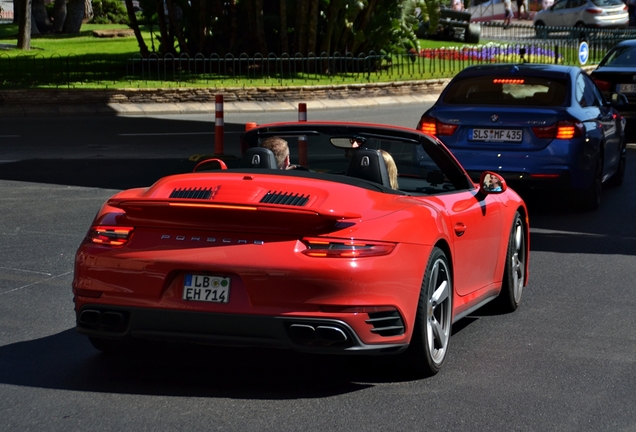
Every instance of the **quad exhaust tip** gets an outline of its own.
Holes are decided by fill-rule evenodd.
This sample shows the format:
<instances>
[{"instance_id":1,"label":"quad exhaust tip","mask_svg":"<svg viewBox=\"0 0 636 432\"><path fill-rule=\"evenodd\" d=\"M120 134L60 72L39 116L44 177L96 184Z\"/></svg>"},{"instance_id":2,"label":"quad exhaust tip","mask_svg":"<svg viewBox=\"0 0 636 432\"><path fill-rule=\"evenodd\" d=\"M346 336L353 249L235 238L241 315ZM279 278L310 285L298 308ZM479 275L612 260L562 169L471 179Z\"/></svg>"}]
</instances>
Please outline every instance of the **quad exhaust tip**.
<instances>
[{"instance_id":1,"label":"quad exhaust tip","mask_svg":"<svg viewBox=\"0 0 636 432\"><path fill-rule=\"evenodd\" d=\"M126 325L126 317L124 313L116 311L103 311L91 309L86 309L80 313L78 320L79 324L86 327L98 327L105 330L114 331L120 331L124 329Z\"/></svg>"},{"instance_id":2,"label":"quad exhaust tip","mask_svg":"<svg viewBox=\"0 0 636 432\"><path fill-rule=\"evenodd\" d=\"M307 324L291 324L288 328L289 334L292 340L297 343L304 345L322 345L324 346L339 345L347 343L349 339L345 331L335 326L319 325L315 326Z\"/></svg>"}]
</instances>

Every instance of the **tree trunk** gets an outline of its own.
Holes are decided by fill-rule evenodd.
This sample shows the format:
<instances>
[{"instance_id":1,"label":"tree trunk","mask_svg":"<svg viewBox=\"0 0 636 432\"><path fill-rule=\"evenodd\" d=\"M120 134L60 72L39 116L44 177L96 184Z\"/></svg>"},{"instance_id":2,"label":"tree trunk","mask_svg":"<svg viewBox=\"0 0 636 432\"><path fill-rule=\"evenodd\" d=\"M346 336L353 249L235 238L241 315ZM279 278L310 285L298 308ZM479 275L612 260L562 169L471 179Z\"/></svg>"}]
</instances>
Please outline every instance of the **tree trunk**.
<instances>
[{"instance_id":1,"label":"tree trunk","mask_svg":"<svg viewBox=\"0 0 636 432\"><path fill-rule=\"evenodd\" d=\"M253 0L254 8L254 12L255 26L257 45L261 54L267 57L268 49L264 30L263 15L263 0Z\"/></svg>"},{"instance_id":2,"label":"tree trunk","mask_svg":"<svg viewBox=\"0 0 636 432\"><path fill-rule=\"evenodd\" d=\"M321 46L321 52L324 52L331 56L332 53L332 40L334 36L335 29L338 21L338 13L341 7L344 6L342 0L332 0L330 3L326 13L327 29L323 38Z\"/></svg>"},{"instance_id":3,"label":"tree trunk","mask_svg":"<svg viewBox=\"0 0 636 432\"><path fill-rule=\"evenodd\" d=\"M21 0L19 9L20 15L18 35L17 46L18 49L26 50L30 50L31 30L31 25L32 15L31 11L32 7L31 0Z\"/></svg>"},{"instance_id":4,"label":"tree trunk","mask_svg":"<svg viewBox=\"0 0 636 432\"><path fill-rule=\"evenodd\" d=\"M162 0L156 0L158 20L158 24L160 31L160 44L159 51L164 55L168 53L173 54L175 53L174 45L174 41L170 32L169 29L165 8Z\"/></svg>"},{"instance_id":5,"label":"tree trunk","mask_svg":"<svg viewBox=\"0 0 636 432\"><path fill-rule=\"evenodd\" d=\"M84 22L88 22L89 21L94 17L94 13L93 9L92 0L84 0Z\"/></svg>"},{"instance_id":6,"label":"tree trunk","mask_svg":"<svg viewBox=\"0 0 636 432\"><path fill-rule=\"evenodd\" d=\"M317 45L317 34L318 18L320 13L319 8L319 0L310 0L309 11L309 16L307 34L307 50L306 54L312 53L316 54Z\"/></svg>"},{"instance_id":7,"label":"tree trunk","mask_svg":"<svg viewBox=\"0 0 636 432\"><path fill-rule=\"evenodd\" d=\"M197 5L197 18L198 28L197 28L199 36L197 46L197 53L203 53L208 45L209 39L209 34L208 21L207 17L209 16L208 9L208 3L204 0L199 0L195 2L192 2L193 6Z\"/></svg>"},{"instance_id":8,"label":"tree trunk","mask_svg":"<svg viewBox=\"0 0 636 432\"><path fill-rule=\"evenodd\" d=\"M35 26L40 33L50 33L52 29L52 24L50 20L43 0L32 0L32 13L36 26ZM32 31L34 30L32 27Z\"/></svg>"},{"instance_id":9,"label":"tree trunk","mask_svg":"<svg viewBox=\"0 0 636 432\"><path fill-rule=\"evenodd\" d=\"M135 14L132 0L125 0L125 3L129 20L130 22L130 26L133 30L137 40L140 50L140 54L146 59L149 55L149 51L141 33L137 19Z\"/></svg>"},{"instance_id":10,"label":"tree trunk","mask_svg":"<svg viewBox=\"0 0 636 432\"><path fill-rule=\"evenodd\" d=\"M79 33L84 19L85 11L85 4L84 0L69 0L67 10L67 15L63 25L63 33L70 34L75 34Z\"/></svg>"},{"instance_id":11,"label":"tree trunk","mask_svg":"<svg viewBox=\"0 0 636 432\"><path fill-rule=\"evenodd\" d=\"M13 11L14 9L13 22L15 24L19 24L20 15L22 6L20 0L13 0Z\"/></svg>"},{"instance_id":12,"label":"tree trunk","mask_svg":"<svg viewBox=\"0 0 636 432\"><path fill-rule=\"evenodd\" d=\"M306 19L308 12L308 0L299 0L296 5L297 9L296 22L295 31L296 29L295 42L295 51L303 54L307 54L307 28L308 24Z\"/></svg>"},{"instance_id":13,"label":"tree trunk","mask_svg":"<svg viewBox=\"0 0 636 432\"><path fill-rule=\"evenodd\" d=\"M279 0L280 30L279 28L280 34L280 51L285 53L289 53L289 48L287 28L287 15L286 0Z\"/></svg>"},{"instance_id":14,"label":"tree trunk","mask_svg":"<svg viewBox=\"0 0 636 432\"><path fill-rule=\"evenodd\" d=\"M63 26L67 15L67 11L66 0L55 0L53 11L53 33L61 33L63 30Z\"/></svg>"},{"instance_id":15,"label":"tree trunk","mask_svg":"<svg viewBox=\"0 0 636 432\"><path fill-rule=\"evenodd\" d=\"M356 20L356 24L353 29L353 31L368 29L368 25L371 19L373 14L377 7L378 0L370 0L364 10L360 12L360 18ZM354 53L357 53L360 46L363 41L361 41L354 36L351 46L350 51Z\"/></svg>"},{"instance_id":16,"label":"tree trunk","mask_svg":"<svg viewBox=\"0 0 636 432\"><path fill-rule=\"evenodd\" d=\"M186 53L190 55L189 48L183 35L182 29L181 22L183 18L183 11L177 6L175 6L173 0L166 0L166 4L168 12L168 20L171 29L174 33L176 37L179 44L179 49L181 53Z\"/></svg>"},{"instance_id":17,"label":"tree trunk","mask_svg":"<svg viewBox=\"0 0 636 432\"><path fill-rule=\"evenodd\" d=\"M236 0L232 0L229 5L230 25L230 40L229 49L232 50L236 43L238 36L237 7Z\"/></svg>"}]
</instances>

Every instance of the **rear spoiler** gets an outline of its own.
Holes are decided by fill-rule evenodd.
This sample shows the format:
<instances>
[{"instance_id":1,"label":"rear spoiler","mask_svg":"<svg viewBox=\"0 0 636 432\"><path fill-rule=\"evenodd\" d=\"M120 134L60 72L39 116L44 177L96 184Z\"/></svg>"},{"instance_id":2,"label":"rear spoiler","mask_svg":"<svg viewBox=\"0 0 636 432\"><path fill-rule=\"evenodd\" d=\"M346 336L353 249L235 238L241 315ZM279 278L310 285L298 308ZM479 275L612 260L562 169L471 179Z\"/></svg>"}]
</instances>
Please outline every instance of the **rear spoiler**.
<instances>
[{"instance_id":1,"label":"rear spoiler","mask_svg":"<svg viewBox=\"0 0 636 432\"><path fill-rule=\"evenodd\" d=\"M260 204L254 205L216 202L212 203L203 203L199 200L180 200L176 201L151 199L145 200L120 198L115 198L108 201L108 205L123 210L127 216L120 223L136 226L176 227L185 228L199 228L229 231L254 232L266 232L286 234L302 234L328 232L333 229L338 222L359 220L362 216L357 213L334 210L298 208L272 204Z\"/></svg>"}]
</instances>

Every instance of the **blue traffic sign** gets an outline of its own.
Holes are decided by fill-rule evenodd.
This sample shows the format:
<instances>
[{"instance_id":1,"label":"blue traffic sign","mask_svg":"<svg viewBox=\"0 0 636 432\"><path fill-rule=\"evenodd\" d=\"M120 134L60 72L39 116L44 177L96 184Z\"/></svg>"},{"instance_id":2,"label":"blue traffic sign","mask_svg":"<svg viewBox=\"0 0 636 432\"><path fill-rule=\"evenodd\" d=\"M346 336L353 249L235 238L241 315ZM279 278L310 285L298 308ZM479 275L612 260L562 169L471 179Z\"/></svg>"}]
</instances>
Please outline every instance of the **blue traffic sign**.
<instances>
[{"instance_id":1,"label":"blue traffic sign","mask_svg":"<svg viewBox=\"0 0 636 432\"><path fill-rule=\"evenodd\" d=\"M585 65L588 60L589 56L589 47L587 42L586 41L582 41L579 46L578 57L579 55L579 61L581 65Z\"/></svg>"}]
</instances>

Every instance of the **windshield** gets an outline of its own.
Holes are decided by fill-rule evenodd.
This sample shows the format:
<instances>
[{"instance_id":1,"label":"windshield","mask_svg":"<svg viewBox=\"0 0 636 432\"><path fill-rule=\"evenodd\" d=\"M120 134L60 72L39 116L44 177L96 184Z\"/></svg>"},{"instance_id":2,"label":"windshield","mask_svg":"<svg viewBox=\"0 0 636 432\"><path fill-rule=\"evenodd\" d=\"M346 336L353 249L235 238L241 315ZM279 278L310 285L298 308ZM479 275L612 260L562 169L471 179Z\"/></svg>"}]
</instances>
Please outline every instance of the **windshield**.
<instances>
[{"instance_id":1,"label":"windshield","mask_svg":"<svg viewBox=\"0 0 636 432\"><path fill-rule=\"evenodd\" d=\"M262 147L265 142L272 137L283 139L287 144L289 159L293 169L277 170L280 175L309 177L366 187L353 170L358 166L357 155L363 155L359 166L373 166L373 155L383 158L388 170L394 171L396 184L390 184L395 193L419 195L434 195L468 189L473 187L465 173L445 148L432 139L414 132L400 133L379 127L369 127L362 125L336 125L300 123L291 125L275 125L261 129L253 129L245 133L242 138L245 148L251 150L257 147ZM227 168L231 170L240 162L239 169L252 169L250 164L244 164L242 156L240 161L227 161ZM246 152L249 163L252 159L251 152ZM366 154L366 163L362 163Z\"/></svg>"},{"instance_id":2,"label":"windshield","mask_svg":"<svg viewBox=\"0 0 636 432\"><path fill-rule=\"evenodd\" d=\"M626 4L621 0L592 0L592 3L597 6L601 7L614 6L619 6L617 5L623 6Z\"/></svg>"},{"instance_id":3,"label":"windshield","mask_svg":"<svg viewBox=\"0 0 636 432\"><path fill-rule=\"evenodd\" d=\"M541 77L506 76L502 77L492 76L472 77L453 82L449 87L443 98L443 103L452 104L492 105L525 106L559 106L564 103L567 88L565 80L552 79Z\"/></svg>"}]
</instances>

